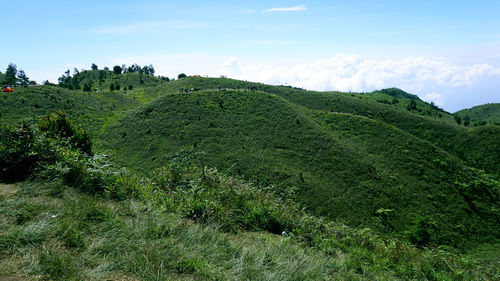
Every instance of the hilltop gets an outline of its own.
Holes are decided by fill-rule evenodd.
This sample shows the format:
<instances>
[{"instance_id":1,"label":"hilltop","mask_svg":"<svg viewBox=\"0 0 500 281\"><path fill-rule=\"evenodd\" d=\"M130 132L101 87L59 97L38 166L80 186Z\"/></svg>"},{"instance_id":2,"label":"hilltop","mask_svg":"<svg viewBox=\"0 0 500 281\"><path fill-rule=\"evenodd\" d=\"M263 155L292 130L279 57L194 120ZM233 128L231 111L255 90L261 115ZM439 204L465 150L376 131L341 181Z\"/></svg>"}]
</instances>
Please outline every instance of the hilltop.
<instances>
[{"instance_id":1,"label":"hilltop","mask_svg":"<svg viewBox=\"0 0 500 281\"><path fill-rule=\"evenodd\" d=\"M481 123L495 123L500 124L500 103L494 103L490 104L487 104L473 107L469 109L463 109L453 114L459 117L465 122L466 121L473 123L477 125Z\"/></svg>"},{"instance_id":2,"label":"hilltop","mask_svg":"<svg viewBox=\"0 0 500 281\"><path fill-rule=\"evenodd\" d=\"M243 91L256 90L277 95L293 103L315 111L347 113L365 117L392 125L416 137L429 142L464 161L470 166L484 170L489 173L500 176L500 162L492 159L496 157L500 158L500 149L495 144L500 142L500 126L493 126L488 129L491 134L482 134L482 127L478 130L472 130L462 123L458 124L454 116L431 103L431 105L418 99L413 95L404 92L398 89L390 89L363 94L359 93L325 92L308 91L288 86L275 86L225 78L213 78L187 77L151 89L159 94L176 93L181 88L193 90L232 89Z\"/></svg>"}]
</instances>

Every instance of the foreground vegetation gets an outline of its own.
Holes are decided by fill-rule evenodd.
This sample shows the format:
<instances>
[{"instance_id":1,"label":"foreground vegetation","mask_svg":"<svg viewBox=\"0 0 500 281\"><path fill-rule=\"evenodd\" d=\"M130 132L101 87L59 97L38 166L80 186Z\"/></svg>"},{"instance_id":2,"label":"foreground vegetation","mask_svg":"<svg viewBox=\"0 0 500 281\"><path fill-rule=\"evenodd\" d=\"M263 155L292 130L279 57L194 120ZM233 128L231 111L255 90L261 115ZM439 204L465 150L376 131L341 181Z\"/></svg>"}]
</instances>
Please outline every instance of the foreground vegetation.
<instances>
[{"instance_id":1,"label":"foreground vegetation","mask_svg":"<svg viewBox=\"0 0 500 281\"><path fill-rule=\"evenodd\" d=\"M479 264L472 259L454 254L448 249L418 248L406 242L380 235L367 228L354 228L311 215L297 204L268 189L226 176L203 166L198 168L189 161L189 155L180 154L147 178L139 178L112 165L101 155L83 152L82 145L88 143L85 132L74 127L63 113L40 121L37 125L26 123L18 127L3 126L0 150L1 160L11 159L11 166L18 164L15 160L31 157L32 168L18 174L17 180L28 180L22 183L2 185L0 199L1 219L0 244L0 269L3 274L37 276L43 279L60 280L78 279L93 280L111 279L174 280L182 279L305 280L339 279L346 280L492 280L500 278L497 262ZM11 174L2 169L1 180L9 180Z\"/></svg>"}]
</instances>

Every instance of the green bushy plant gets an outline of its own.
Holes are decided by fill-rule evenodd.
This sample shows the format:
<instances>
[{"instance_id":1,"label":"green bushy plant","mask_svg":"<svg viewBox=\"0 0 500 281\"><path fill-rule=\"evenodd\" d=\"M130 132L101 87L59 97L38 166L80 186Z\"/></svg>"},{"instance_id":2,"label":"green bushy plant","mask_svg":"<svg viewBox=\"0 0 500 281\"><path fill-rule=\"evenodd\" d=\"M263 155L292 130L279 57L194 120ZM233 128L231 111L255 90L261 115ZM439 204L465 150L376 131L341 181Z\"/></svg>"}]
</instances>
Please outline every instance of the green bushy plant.
<instances>
[{"instance_id":1,"label":"green bushy plant","mask_svg":"<svg viewBox=\"0 0 500 281\"><path fill-rule=\"evenodd\" d=\"M38 126L42 132L46 133L49 137L56 138L58 137L69 140L69 143L77 148L81 149L81 151L90 155L92 154L92 144L91 139L89 134L86 130L78 129L69 119L64 111L58 111L56 113L41 119Z\"/></svg>"},{"instance_id":2,"label":"green bushy plant","mask_svg":"<svg viewBox=\"0 0 500 281\"><path fill-rule=\"evenodd\" d=\"M26 123L22 123L18 128L8 125L0 125L0 180L11 182L21 180L27 177L33 170L38 159L38 155L34 152L35 140L34 128Z\"/></svg>"}]
</instances>

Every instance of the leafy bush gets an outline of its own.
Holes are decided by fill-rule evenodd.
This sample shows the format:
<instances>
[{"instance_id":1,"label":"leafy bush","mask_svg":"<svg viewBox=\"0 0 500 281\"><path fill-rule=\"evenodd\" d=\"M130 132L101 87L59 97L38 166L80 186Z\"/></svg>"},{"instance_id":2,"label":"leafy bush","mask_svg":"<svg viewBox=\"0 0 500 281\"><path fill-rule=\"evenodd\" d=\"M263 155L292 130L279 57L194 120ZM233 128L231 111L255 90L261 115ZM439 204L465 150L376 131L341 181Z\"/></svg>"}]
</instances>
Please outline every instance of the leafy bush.
<instances>
[{"instance_id":1,"label":"leafy bush","mask_svg":"<svg viewBox=\"0 0 500 281\"><path fill-rule=\"evenodd\" d=\"M19 128L8 125L0 126L0 180L12 182L24 179L32 172L38 159L38 155L35 152L35 136L33 127L23 122Z\"/></svg>"},{"instance_id":2,"label":"leafy bush","mask_svg":"<svg viewBox=\"0 0 500 281\"><path fill-rule=\"evenodd\" d=\"M8 182L13 182L23 180L30 176L37 168L53 165L65 166L68 171L68 179L80 180L78 181L87 180L91 182L92 178L81 178L79 174L79 169L83 169L87 162L82 161L81 152L92 155L90 135L84 130L77 129L66 116L64 112L59 112L52 116L43 118L38 124L24 122L17 127L10 125L0 125L0 180Z\"/></svg>"},{"instance_id":3,"label":"leafy bush","mask_svg":"<svg viewBox=\"0 0 500 281\"><path fill-rule=\"evenodd\" d=\"M49 116L42 118L39 124L39 127L41 131L46 133L49 137L54 138L61 138L69 140L69 143L73 145L77 148L81 149L81 151L90 155L92 154L92 144L91 139L89 134L86 130L82 130L75 127L69 119L64 111L59 111Z\"/></svg>"}]
</instances>

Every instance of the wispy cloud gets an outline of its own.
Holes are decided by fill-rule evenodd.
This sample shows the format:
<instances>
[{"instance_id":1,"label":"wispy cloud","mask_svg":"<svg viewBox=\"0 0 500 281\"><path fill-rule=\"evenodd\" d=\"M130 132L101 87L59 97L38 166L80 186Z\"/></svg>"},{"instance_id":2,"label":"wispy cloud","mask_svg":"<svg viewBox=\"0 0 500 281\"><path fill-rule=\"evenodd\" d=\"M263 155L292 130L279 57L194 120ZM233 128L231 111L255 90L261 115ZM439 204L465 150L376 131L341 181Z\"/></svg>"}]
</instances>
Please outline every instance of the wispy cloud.
<instances>
[{"instance_id":1,"label":"wispy cloud","mask_svg":"<svg viewBox=\"0 0 500 281\"><path fill-rule=\"evenodd\" d=\"M307 9L307 7L303 5L298 5L300 6L286 7L272 8L265 10L262 11L262 13L281 12L289 12L306 11Z\"/></svg>"},{"instance_id":2,"label":"wispy cloud","mask_svg":"<svg viewBox=\"0 0 500 281\"><path fill-rule=\"evenodd\" d=\"M283 45L291 43L289 42L291 41L281 40L258 40L254 41L251 41L252 45L263 46L279 45Z\"/></svg>"}]
</instances>

